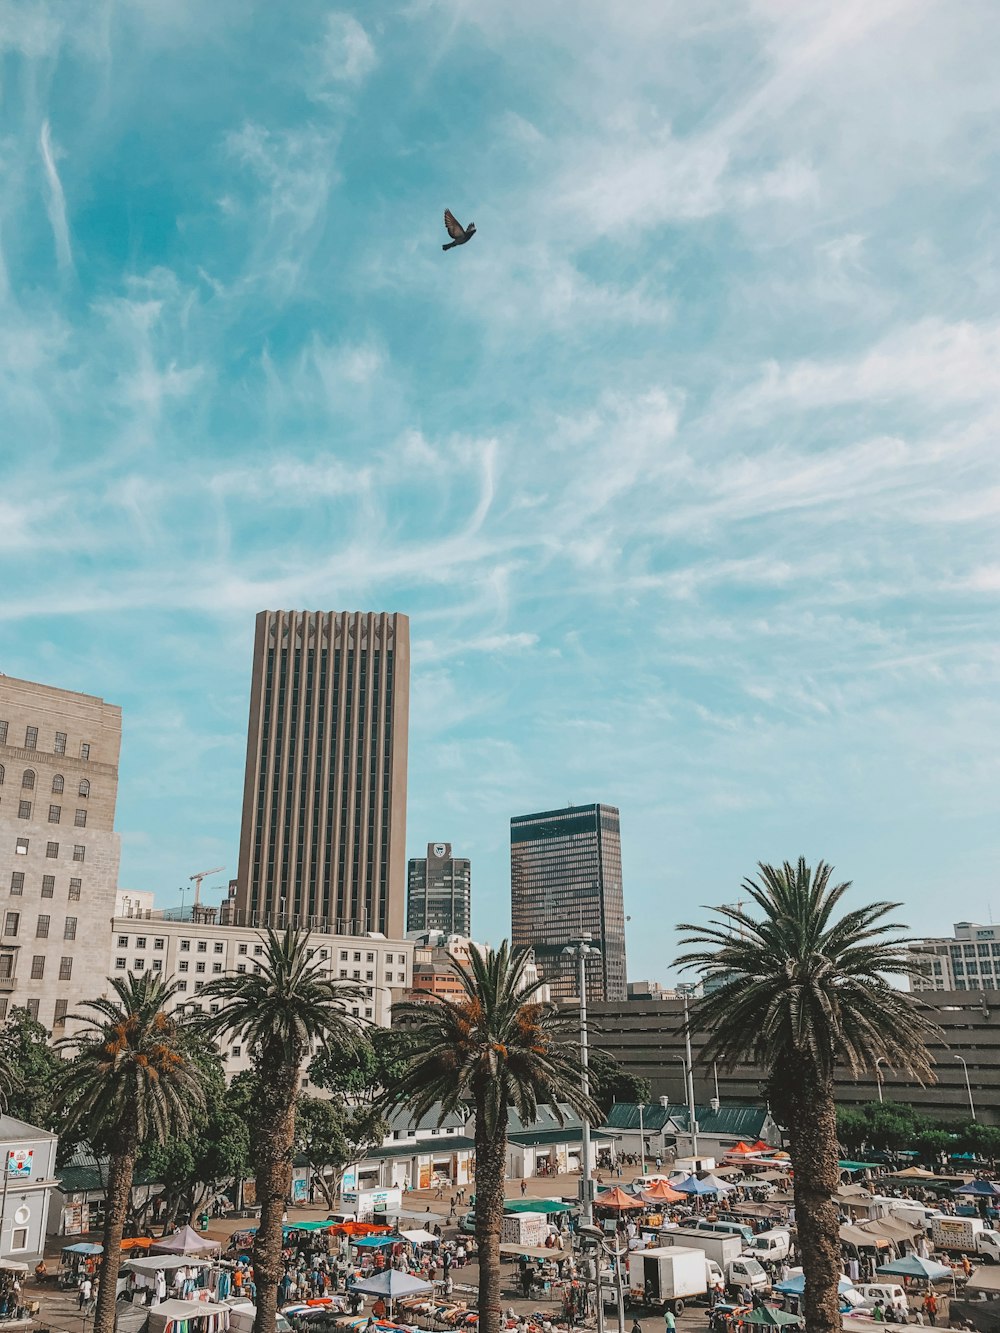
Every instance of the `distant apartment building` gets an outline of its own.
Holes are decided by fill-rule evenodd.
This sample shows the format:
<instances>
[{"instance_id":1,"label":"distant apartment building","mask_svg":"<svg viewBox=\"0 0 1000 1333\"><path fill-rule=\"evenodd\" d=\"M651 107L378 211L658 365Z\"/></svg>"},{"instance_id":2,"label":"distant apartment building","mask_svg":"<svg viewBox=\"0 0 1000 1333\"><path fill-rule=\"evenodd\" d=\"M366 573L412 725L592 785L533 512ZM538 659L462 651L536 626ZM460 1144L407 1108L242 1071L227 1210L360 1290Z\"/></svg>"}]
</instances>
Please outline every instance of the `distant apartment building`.
<instances>
[{"instance_id":1,"label":"distant apartment building","mask_svg":"<svg viewBox=\"0 0 1000 1333\"><path fill-rule=\"evenodd\" d=\"M76 1012L81 1001L104 993L108 953L108 923L114 911L120 854L119 836L114 832L122 710L98 697L0 675L0 891L6 896L0 938L0 1018L21 1005L49 1029L62 1029L66 1015Z\"/></svg>"},{"instance_id":2,"label":"distant apartment building","mask_svg":"<svg viewBox=\"0 0 1000 1333\"><path fill-rule=\"evenodd\" d=\"M111 958L107 958L108 939L106 923L100 935L105 955L102 975L114 977L151 972L177 981L177 1004L196 1012L207 1007L198 995L207 983L221 976L259 970L265 947L259 928L219 922L216 908L187 908L188 919L174 919L142 905L116 916L111 923ZM389 1026L393 1001L410 988L413 972L414 943L406 940L391 941L379 935L345 936L314 931L309 940L310 952L320 958L325 976L362 984L365 996L349 1006L352 1012L378 1026ZM250 1067L249 1050L231 1039L222 1049L229 1077Z\"/></svg>"},{"instance_id":3,"label":"distant apartment building","mask_svg":"<svg viewBox=\"0 0 1000 1333\"><path fill-rule=\"evenodd\" d=\"M457 969L469 970L474 953L484 957L490 947L462 936L436 931L429 931L410 936L413 947L413 980L409 999L422 999L432 995L447 998L458 998L465 992ZM542 983L542 976L532 953L528 953L522 975L523 986L527 987ZM539 984L532 997L544 1003L552 998L548 984Z\"/></svg>"},{"instance_id":4,"label":"distant apartment building","mask_svg":"<svg viewBox=\"0 0 1000 1333\"><path fill-rule=\"evenodd\" d=\"M668 997L672 998L676 995L676 991L664 987L661 983L651 980L641 980L627 982L627 1000L660 1000Z\"/></svg>"},{"instance_id":5,"label":"distant apartment building","mask_svg":"<svg viewBox=\"0 0 1000 1333\"><path fill-rule=\"evenodd\" d=\"M410 859L408 863L407 932L422 931L439 931L449 934L468 937L471 931L471 864L468 859L453 857L451 843L437 842L428 844L426 857Z\"/></svg>"},{"instance_id":6,"label":"distant apartment building","mask_svg":"<svg viewBox=\"0 0 1000 1333\"><path fill-rule=\"evenodd\" d=\"M910 947L916 964L923 969L923 975L911 976L911 989L915 991L968 990L1000 990L1000 927L960 921L953 926L953 938L929 938L913 942Z\"/></svg>"},{"instance_id":7,"label":"distant apartment building","mask_svg":"<svg viewBox=\"0 0 1000 1333\"><path fill-rule=\"evenodd\" d=\"M568 945L588 933L597 952L587 960L587 998L594 1002L626 1000L626 957L619 811L613 806L593 804L516 817L511 819L512 944L531 947L541 971L556 1000L571 1000L579 996L577 962L563 952Z\"/></svg>"},{"instance_id":8,"label":"distant apartment building","mask_svg":"<svg viewBox=\"0 0 1000 1333\"><path fill-rule=\"evenodd\" d=\"M405 840L409 685L409 624L405 614L263 610L256 619L240 853L233 919L244 924L281 923L338 933L377 932L396 938L403 936L406 886Z\"/></svg>"}]
</instances>

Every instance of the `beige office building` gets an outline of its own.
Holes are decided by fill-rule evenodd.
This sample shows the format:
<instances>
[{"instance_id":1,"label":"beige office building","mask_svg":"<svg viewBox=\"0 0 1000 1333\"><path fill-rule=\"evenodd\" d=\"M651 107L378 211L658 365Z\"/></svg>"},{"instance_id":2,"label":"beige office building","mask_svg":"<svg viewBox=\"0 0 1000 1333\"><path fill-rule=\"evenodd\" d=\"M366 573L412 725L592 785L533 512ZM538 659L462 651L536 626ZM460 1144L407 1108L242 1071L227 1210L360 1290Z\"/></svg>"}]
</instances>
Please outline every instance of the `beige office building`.
<instances>
[{"instance_id":1,"label":"beige office building","mask_svg":"<svg viewBox=\"0 0 1000 1333\"><path fill-rule=\"evenodd\" d=\"M239 867L232 920L238 924L282 924L349 935L379 932L391 938L403 937L406 884L405 835L409 687L409 624L406 615L385 613L263 611L256 622Z\"/></svg>"},{"instance_id":2,"label":"beige office building","mask_svg":"<svg viewBox=\"0 0 1000 1333\"><path fill-rule=\"evenodd\" d=\"M75 1011L81 1001L104 993L108 958L108 924L114 910L121 847L114 826L121 733L121 709L100 698L0 675L0 894L4 897L0 943L0 1019L16 1006L24 1006L47 1027L62 1029L64 1016Z\"/></svg>"},{"instance_id":3,"label":"beige office building","mask_svg":"<svg viewBox=\"0 0 1000 1333\"><path fill-rule=\"evenodd\" d=\"M209 1006L198 996L207 983L222 976L260 970L265 944L259 929L220 922L217 908L192 909L196 919L176 920L144 904L147 895L132 894L127 901L119 899L117 912L111 923L111 958L107 960L107 921L101 933L108 976L117 977L148 971L177 982L176 1004L194 1010L218 1012L218 1001ZM347 1006L356 1015L378 1026L390 1026L392 1002L412 985L414 942L405 940L390 941L380 936L338 936L317 931L309 937L310 956L318 955L324 976L363 985L364 995ZM220 1043L228 1077L249 1068L252 1051L235 1038Z\"/></svg>"}]
</instances>

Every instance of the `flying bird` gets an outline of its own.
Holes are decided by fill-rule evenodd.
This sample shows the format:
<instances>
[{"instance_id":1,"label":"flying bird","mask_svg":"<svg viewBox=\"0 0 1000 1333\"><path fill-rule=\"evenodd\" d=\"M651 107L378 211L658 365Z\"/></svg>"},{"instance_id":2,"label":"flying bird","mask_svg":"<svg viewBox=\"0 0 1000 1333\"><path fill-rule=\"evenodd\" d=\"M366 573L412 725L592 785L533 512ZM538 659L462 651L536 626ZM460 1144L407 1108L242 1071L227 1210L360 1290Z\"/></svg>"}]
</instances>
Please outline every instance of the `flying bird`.
<instances>
[{"instance_id":1,"label":"flying bird","mask_svg":"<svg viewBox=\"0 0 1000 1333\"><path fill-rule=\"evenodd\" d=\"M457 246L467 243L476 232L475 223L470 223L467 228L463 228L449 209L444 209L444 222L449 235L453 239L448 243L443 245L442 249L446 251Z\"/></svg>"}]
</instances>

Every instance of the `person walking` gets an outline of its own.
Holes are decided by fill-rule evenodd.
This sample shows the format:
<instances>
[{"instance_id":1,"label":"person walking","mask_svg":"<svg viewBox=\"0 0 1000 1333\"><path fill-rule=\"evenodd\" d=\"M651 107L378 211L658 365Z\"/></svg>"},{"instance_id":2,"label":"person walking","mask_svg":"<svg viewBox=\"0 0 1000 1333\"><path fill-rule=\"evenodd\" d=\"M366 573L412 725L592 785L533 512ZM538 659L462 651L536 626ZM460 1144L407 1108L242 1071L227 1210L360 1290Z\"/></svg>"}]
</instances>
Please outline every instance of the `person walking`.
<instances>
[{"instance_id":1,"label":"person walking","mask_svg":"<svg viewBox=\"0 0 1000 1333\"><path fill-rule=\"evenodd\" d=\"M664 1312L664 1317L665 1333L676 1333L676 1317L673 1310L668 1306Z\"/></svg>"},{"instance_id":2,"label":"person walking","mask_svg":"<svg viewBox=\"0 0 1000 1333\"><path fill-rule=\"evenodd\" d=\"M520 1185L520 1193L523 1199L526 1193L526 1180L522 1179Z\"/></svg>"},{"instance_id":3,"label":"person walking","mask_svg":"<svg viewBox=\"0 0 1000 1333\"><path fill-rule=\"evenodd\" d=\"M926 1316L929 1324L935 1328L938 1309L938 1303L937 1298L933 1290L929 1290L925 1297L921 1308Z\"/></svg>"},{"instance_id":4,"label":"person walking","mask_svg":"<svg viewBox=\"0 0 1000 1333\"><path fill-rule=\"evenodd\" d=\"M78 1308L82 1310L89 1305L92 1293L92 1281L89 1275L85 1275L80 1283L78 1295Z\"/></svg>"}]
</instances>

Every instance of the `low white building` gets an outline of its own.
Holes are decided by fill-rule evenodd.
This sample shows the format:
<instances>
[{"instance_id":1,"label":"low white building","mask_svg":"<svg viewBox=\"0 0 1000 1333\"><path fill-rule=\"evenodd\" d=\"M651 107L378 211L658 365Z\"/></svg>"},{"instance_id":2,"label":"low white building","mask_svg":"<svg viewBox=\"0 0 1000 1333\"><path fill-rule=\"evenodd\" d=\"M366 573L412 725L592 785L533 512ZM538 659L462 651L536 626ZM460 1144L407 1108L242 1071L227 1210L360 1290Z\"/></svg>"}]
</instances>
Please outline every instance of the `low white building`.
<instances>
[{"instance_id":1,"label":"low white building","mask_svg":"<svg viewBox=\"0 0 1000 1333\"><path fill-rule=\"evenodd\" d=\"M43 1254L51 1197L59 1182L56 1177L56 1156L58 1139L56 1135L7 1115L0 1115L0 1156L3 1160L3 1178L0 1196L0 1253L6 1258L32 1264Z\"/></svg>"},{"instance_id":2,"label":"low white building","mask_svg":"<svg viewBox=\"0 0 1000 1333\"><path fill-rule=\"evenodd\" d=\"M200 919L176 919L141 906L115 917L111 924L111 952L107 974L110 978L149 971L176 979L178 986L177 1002L194 1009L205 1009L198 993L211 981L223 975L259 970L265 949L260 929L219 923L215 909L195 909ZM313 933L309 947L319 955L328 976L361 983L366 995L352 1007L355 1014L378 1026L390 1025L392 1002L411 985L414 947L410 940L392 941L377 933L358 936ZM223 1049L228 1077L250 1067L249 1053L237 1041Z\"/></svg>"}]
</instances>

